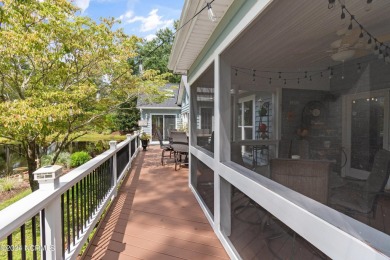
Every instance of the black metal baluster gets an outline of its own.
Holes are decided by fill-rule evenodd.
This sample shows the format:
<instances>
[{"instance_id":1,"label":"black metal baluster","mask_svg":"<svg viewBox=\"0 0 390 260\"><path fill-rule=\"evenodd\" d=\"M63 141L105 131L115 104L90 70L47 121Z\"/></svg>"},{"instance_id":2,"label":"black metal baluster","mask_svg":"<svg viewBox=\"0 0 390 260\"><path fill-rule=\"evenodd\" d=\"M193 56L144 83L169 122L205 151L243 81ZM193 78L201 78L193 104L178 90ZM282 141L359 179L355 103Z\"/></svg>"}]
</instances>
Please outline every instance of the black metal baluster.
<instances>
[{"instance_id":1,"label":"black metal baluster","mask_svg":"<svg viewBox=\"0 0 390 260\"><path fill-rule=\"evenodd\" d=\"M92 188L91 181L92 183L92 178L91 174L93 174L92 173L88 174L88 218L89 222L91 220L92 208Z\"/></svg>"},{"instance_id":2,"label":"black metal baluster","mask_svg":"<svg viewBox=\"0 0 390 260\"><path fill-rule=\"evenodd\" d=\"M79 194L77 200L80 204L80 224L78 220L77 218L77 225L79 228L77 234L77 235L81 232L79 231L83 232L83 188L83 179L80 180L80 185L79 190L80 188ZM77 217L79 214L79 210L77 207ZM76 237L79 238L79 236ZM81 224L80 226L78 225Z\"/></svg>"},{"instance_id":3,"label":"black metal baluster","mask_svg":"<svg viewBox=\"0 0 390 260\"><path fill-rule=\"evenodd\" d=\"M93 173L93 214L97 213L96 212L97 198L96 180L96 170L94 170Z\"/></svg>"},{"instance_id":4,"label":"black metal baluster","mask_svg":"<svg viewBox=\"0 0 390 260\"><path fill-rule=\"evenodd\" d=\"M13 258L13 251L11 250L12 248L12 234L11 233L8 237L7 235L7 252L8 260L12 260Z\"/></svg>"},{"instance_id":5,"label":"black metal baluster","mask_svg":"<svg viewBox=\"0 0 390 260\"><path fill-rule=\"evenodd\" d=\"M86 226L87 220L87 193L86 184L87 176L83 178L83 196L84 200L83 201L84 215L83 228L87 227Z\"/></svg>"},{"instance_id":6,"label":"black metal baluster","mask_svg":"<svg viewBox=\"0 0 390 260\"><path fill-rule=\"evenodd\" d=\"M24 224L20 227L21 239L21 259L24 260L26 259L26 245L25 228L25 224Z\"/></svg>"},{"instance_id":7,"label":"black metal baluster","mask_svg":"<svg viewBox=\"0 0 390 260\"><path fill-rule=\"evenodd\" d=\"M94 185L94 170L91 174L91 216L92 218L92 214L94 213L94 196L95 192Z\"/></svg>"},{"instance_id":8,"label":"black metal baluster","mask_svg":"<svg viewBox=\"0 0 390 260\"><path fill-rule=\"evenodd\" d=\"M66 197L67 197L66 201L67 207L67 215L66 213L67 217L67 248L69 254L70 252L70 243L71 239L70 234L71 236L70 231L70 211L69 194L69 190L67 190L66 193Z\"/></svg>"},{"instance_id":9,"label":"black metal baluster","mask_svg":"<svg viewBox=\"0 0 390 260\"><path fill-rule=\"evenodd\" d=\"M37 240L36 223L36 216L33 216L31 220L32 222L32 244L33 248L32 249L33 255L33 259L36 260L37 258Z\"/></svg>"},{"instance_id":10,"label":"black metal baluster","mask_svg":"<svg viewBox=\"0 0 390 260\"><path fill-rule=\"evenodd\" d=\"M79 240L79 230L80 232L79 225L79 196L80 198L79 193L79 183L76 183L76 225L77 237Z\"/></svg>"},{"instance_id":11,"label":"black metal baluster","mask_svg":"<svg viewBox=\"0 0 390 260\"><path fill-rule=\"evenodd\" d=\"M46 260L46 248L45 225L45 211L43 208L41 211L41 217L40 221L41 229L41 243L43 252L42 256L42 260Z\"/></svg>"},{"instance_id":12,"label":"black metal baluster","mask_svg":"<svg viewBox=\"0 0 390 260\"><path fill-rule=\"evenodd\" d=\"M65 231L64 214L64 194L62 194L61 197L61 223L62 239L62 257L64 260L65 256Z\"/></svg>"},{"instance_id":13,"label":"black metal baluster","mask_svg":"<svg viewBox=\"0 0 390 260\"><path fill-rule=\"evenodd\" d=\"M96 180L97 194L97 208L98 208L101 202L100 197L101 197L100 182L100 168L99 166L96 170L96 176L97 182Z\"/></svg>"},{"instance_id":14,"label":"black metal baluster","mask_svg":"<svg viewBox=\"0 0 390 260\"><path fill-rule=\"evenodd\" d=\"M75 243L75 209L74 192L74 187L73 185L71 189L72 203L72 239L74 245Z\"/></svg>"}]
</instances>

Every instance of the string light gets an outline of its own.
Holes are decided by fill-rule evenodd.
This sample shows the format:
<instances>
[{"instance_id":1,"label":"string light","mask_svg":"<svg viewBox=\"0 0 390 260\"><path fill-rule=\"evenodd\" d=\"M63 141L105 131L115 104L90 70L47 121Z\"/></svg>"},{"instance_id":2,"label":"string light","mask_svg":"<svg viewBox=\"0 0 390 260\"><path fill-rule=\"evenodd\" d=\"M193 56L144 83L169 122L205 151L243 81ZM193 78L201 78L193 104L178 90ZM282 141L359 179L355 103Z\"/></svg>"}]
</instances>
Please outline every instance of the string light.
<instances>
[{"instance_id":1,"label":"string light","mask_svg":"<svg viewBox=\"0 0 390 260\"><path fill-rule=\"evenodd\" d=\"M388 46L382 42L377 39L364 28L362 24L358 22L353 14L349 11L345 5L346 4L342 4L341 7L341 20L345 20L347 13L350 17L350 23L348 27L348 31L353 29L353 22L354 22L359 26L360 30L359 38L361 39L364 38L365 34L368 36L367 47L371 46L373 42L375 45L374 49L374 53L375 55L379 55L379 59L384 59L385 61L388 48L390 51L390 46ZM328 0L329 4L328 3L328 8L332 9L335 5L336 0ZM366 0L366 9L367 11L367 6L370 10L371 8L371 3L374 1L370 0Z\"/></svg>"},{"instance_id":2,"label":"string light","mask_svg":"<svg viewBox=\"0 0 390 260\"><path fill-rule=\"evenodd\" d=\"M235 76L237 76L238 72L238 71L239 70L235 69Z\"/></svg>"},{"instance_id":3,"label":"string light","mask_svg":"<svg viewBox=\"0 0 390 260\"><path fill-rule=\"evenodd\" d=\"M312 76L310 74L309 80L312 81Z\"/></svg>"},{"instance_id":4,"label":"string light","mask_svg":"<svg viewBox=\"0 0 390 260\"><path fill-rule=\"evenodd\" d=\"M281 72L277 72L279 73L279 79L281 79Z\"/></svg>"},{"instance_id":5,"label":"string light","mask_svg":"<svg viewBox=\"0 0 390 260\"><path fill-rule=\"evenodd\" d=\"M256 73L255 75L256 70L253 70L253 76L252 74L253 78L253 83L255 81Z\"/></svg>"},{"instance_id":6,"label":"string light","mask_svg":"<svg viewBox=\"0 0 390 260\"><path fill-rule=\"evenodd\" d=\"M272 83L272 78L269 78L269 85L273 84Z\"/></svg>"}]
</instances>

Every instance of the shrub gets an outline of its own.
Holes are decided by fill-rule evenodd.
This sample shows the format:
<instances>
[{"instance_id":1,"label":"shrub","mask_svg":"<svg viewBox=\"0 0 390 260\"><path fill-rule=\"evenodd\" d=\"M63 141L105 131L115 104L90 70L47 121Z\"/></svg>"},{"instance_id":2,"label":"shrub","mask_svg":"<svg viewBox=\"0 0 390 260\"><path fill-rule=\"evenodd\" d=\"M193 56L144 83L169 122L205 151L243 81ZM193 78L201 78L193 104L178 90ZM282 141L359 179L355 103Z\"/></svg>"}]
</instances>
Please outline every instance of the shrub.
<instances>
[{"instance_id":1,"label":"shrub","mask_svg":"<svg viewBox=\"0 0 390 260\"><path fill-rule=\"evenodd\" d=\"M71 153L65 152L61 152L58 157L56 163L56 164L61 165L67 168L70 168L71 163L70 154ZM43 155L40 160L40 165L41 167L49 165L51 165L53 160L54 154L50 154L48 155Z\"/></svg>"},{"instance_id":2,"label":"shrub","mask_svg":"<svg viewBox=\"0 0 390 260\"><path fill-rule=\"evenodd\" d=\"M81 152L76 152L72 154L70 158L71 158L71 167L77 167L85 163L91 159L91 157L88 153L84 151L79 151Z\"/></svg>"},{"instance_id":3,"label":"shrub","mask_svg":"<svg viewBox=\"0 0 390 260\"><path fill-rule=\"evenodd\" d=\"M9 191L15 188L16 184L17 181L15 179L11 178L5 178L1 181L0 186L0 192L5 191Z\"/></svg>"}]
</instances>

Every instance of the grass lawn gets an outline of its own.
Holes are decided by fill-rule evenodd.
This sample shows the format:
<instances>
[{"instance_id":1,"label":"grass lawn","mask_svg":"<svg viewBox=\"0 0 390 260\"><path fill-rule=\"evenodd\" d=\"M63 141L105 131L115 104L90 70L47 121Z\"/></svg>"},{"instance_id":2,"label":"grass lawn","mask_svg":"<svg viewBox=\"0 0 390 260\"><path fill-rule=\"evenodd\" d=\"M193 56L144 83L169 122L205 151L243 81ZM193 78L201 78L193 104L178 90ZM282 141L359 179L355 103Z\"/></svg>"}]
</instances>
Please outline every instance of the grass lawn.
<instances>
[{"instance_id":1,"label":"grass lawn","mask_svg":"<svg viewBox=\"0 0 390 260\"><path fill-rule=\"evenodd\" d=\"M12 204L17 201L30 194L32 189L28 188L27 189L17 194L11 198L0 203L0 210L1 210Z\"/></svg>"},{"instance_id":2,"label":"grass lawn","mask_svg":"<svg viewBox=\"0 0 390 260\"><path fill-rule=\"evenodd\" d=\"M122 141L126 139L126 135L112 134L105 134L93 133L89 133L77 139L76 141L96 142L101 140L104 141L112 141L110 140ZM10 139L1 138L0 136L0 143L5 144L17 144L17 142L9 140Z\"/></svg>"},{"instance_id":3,"label":"grass lawn","mask_svg":"<svg viewBox=\"0 0 390 260\"><path fill-rule=\"evenodd\" d=\"M109 135L103 134L93 133L89 133L77 139L76 141L92 142L103 141L112 141L110 140L122 141L126 139L126 135L110 134Z\"/></svg>"}]
</instances>

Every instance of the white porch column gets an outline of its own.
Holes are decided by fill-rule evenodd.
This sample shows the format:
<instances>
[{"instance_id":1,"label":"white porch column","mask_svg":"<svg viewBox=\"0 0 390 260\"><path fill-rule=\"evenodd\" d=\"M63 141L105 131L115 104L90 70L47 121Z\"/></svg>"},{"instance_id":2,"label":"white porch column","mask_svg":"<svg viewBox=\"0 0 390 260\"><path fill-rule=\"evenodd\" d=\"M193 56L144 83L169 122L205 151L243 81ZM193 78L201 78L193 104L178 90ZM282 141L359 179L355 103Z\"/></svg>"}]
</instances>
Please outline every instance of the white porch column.
<instances>
[{"instance_id":1,"label":"white porch column","mask_svg":"<svg viewBox=\"0 0 390 260\"><path fill-rule=\"evenodd\" d=\"M231 114L231 103L230 99L231 77L230 65L220 56L215 61L214 79L215 81L215 101L214 105L215 125L215 130L214 140L215 138L214 155L215 164L214 171L214 217L215 225L226 235L230 235L231 229L231 187L228 182L222 181L219 174L220 163L231 160L230 159Z\"/></svg>"}]
</instances>

